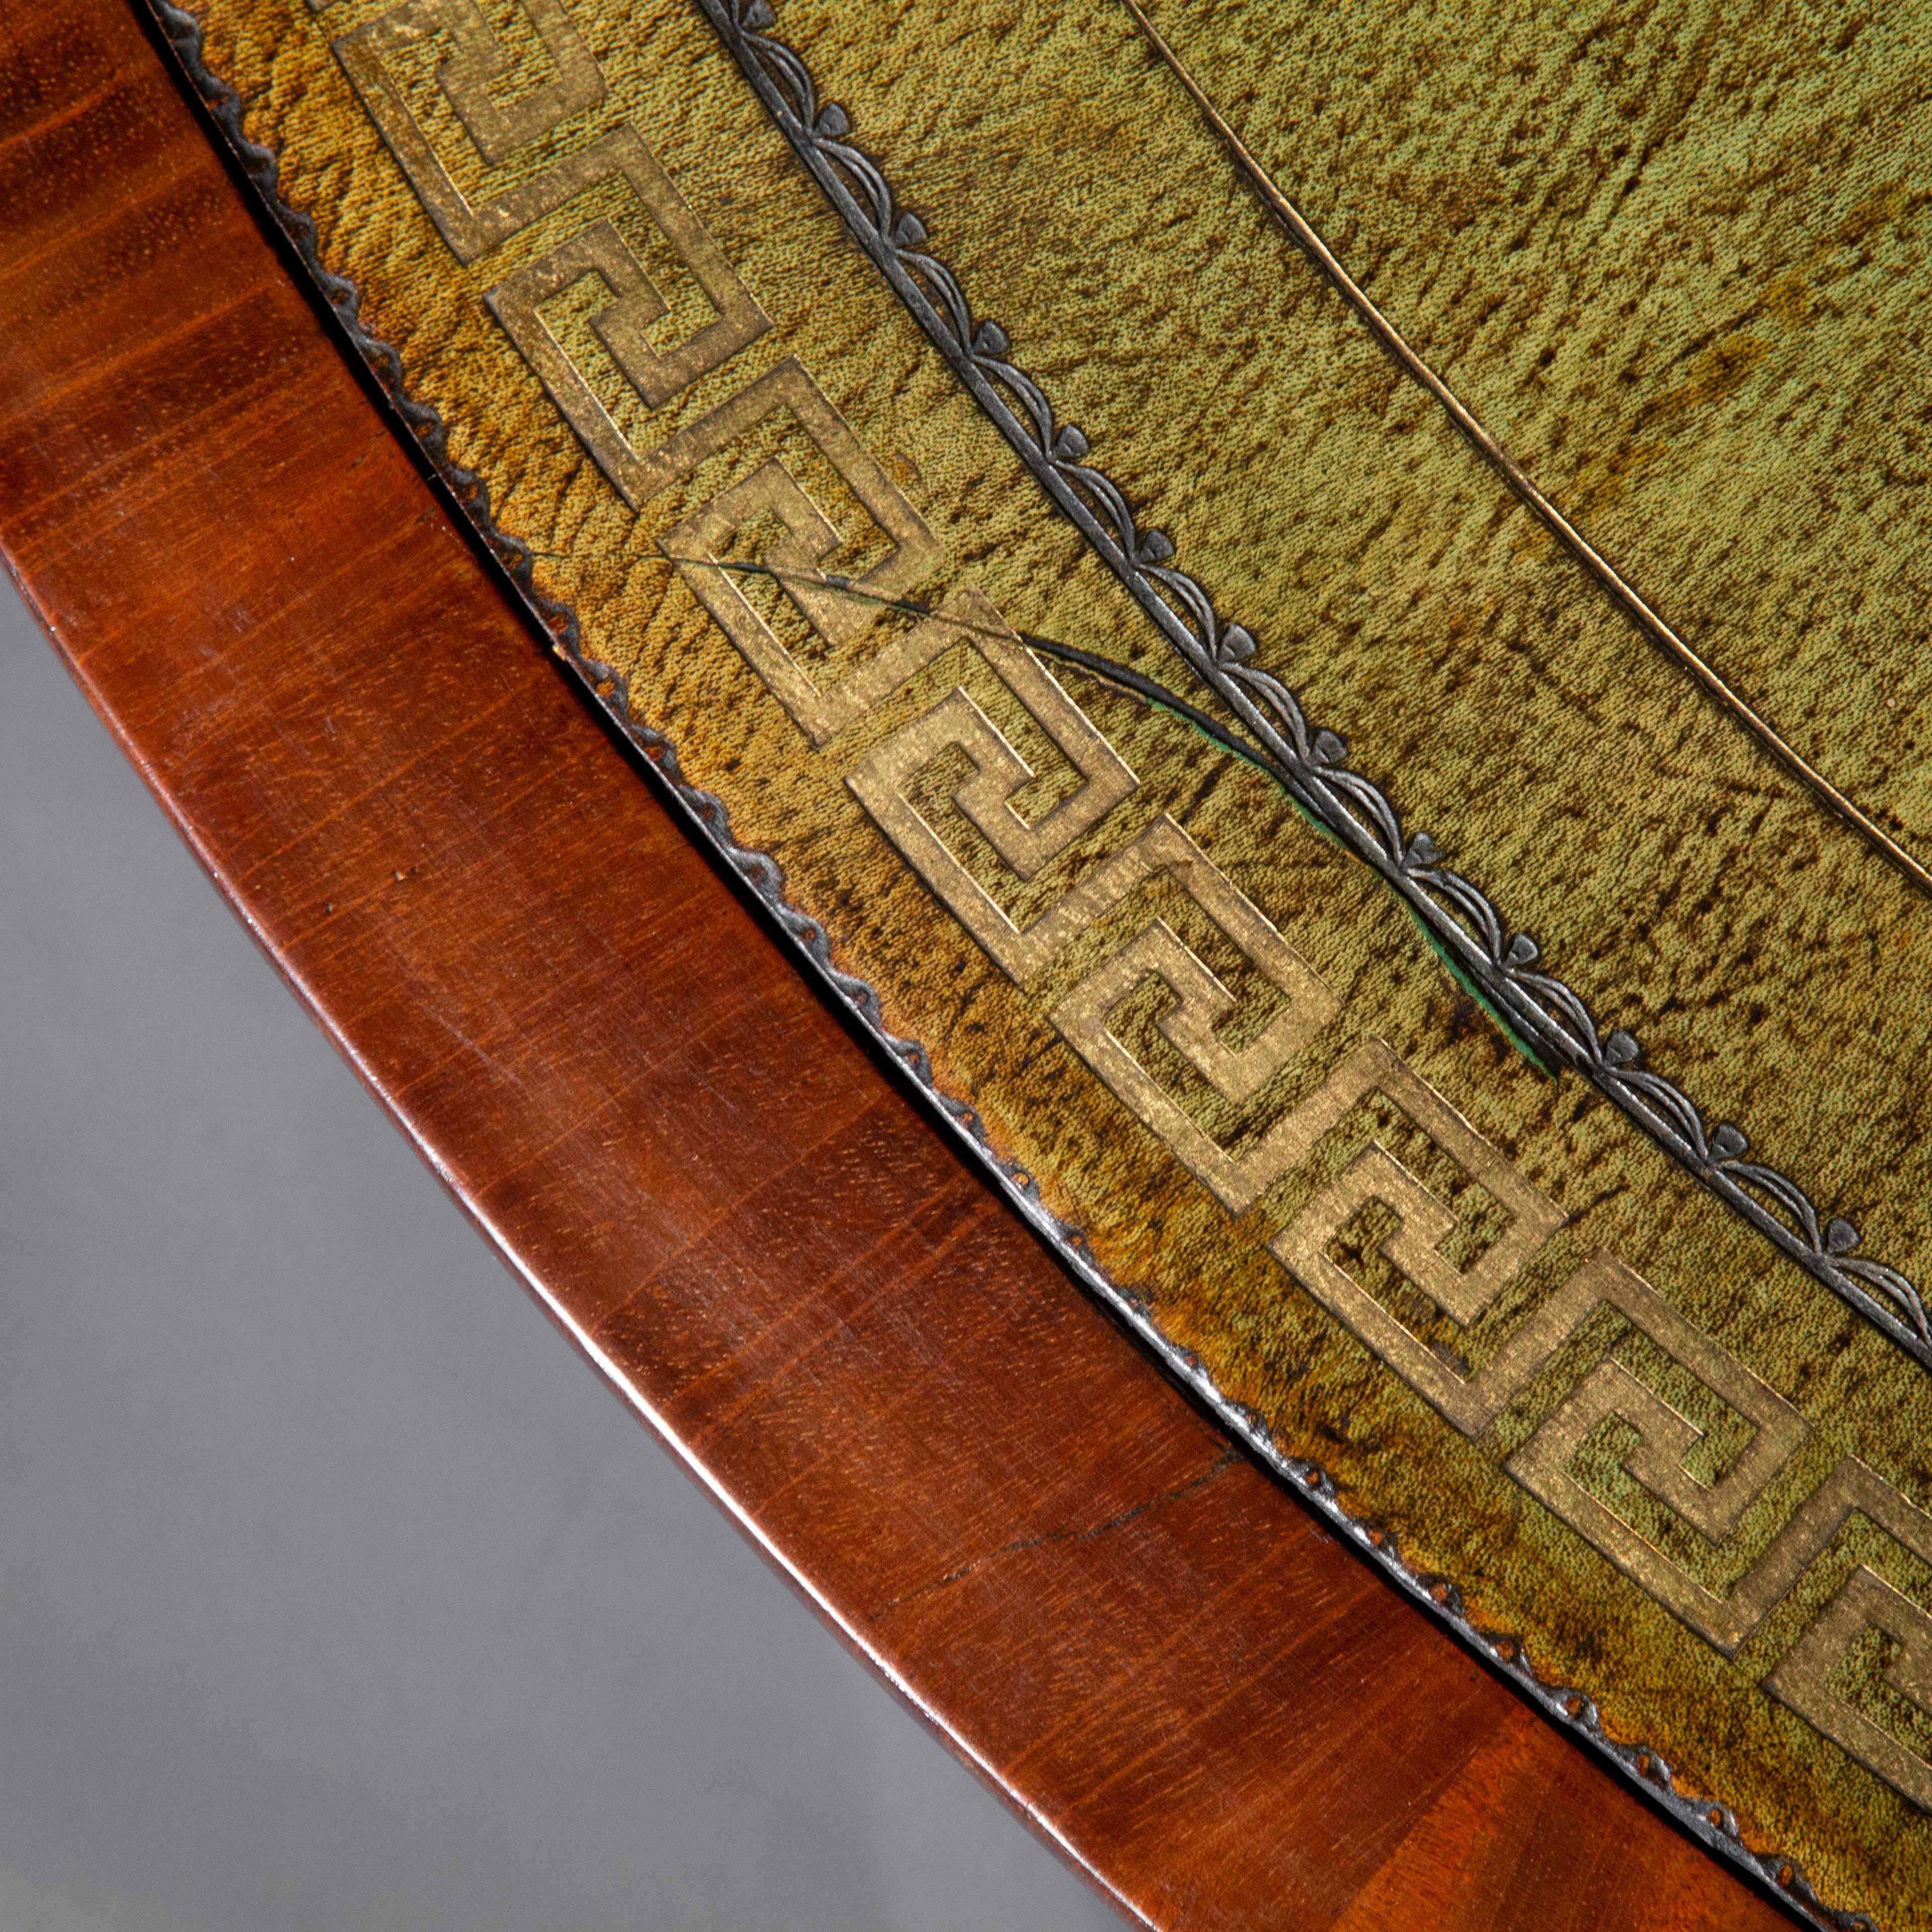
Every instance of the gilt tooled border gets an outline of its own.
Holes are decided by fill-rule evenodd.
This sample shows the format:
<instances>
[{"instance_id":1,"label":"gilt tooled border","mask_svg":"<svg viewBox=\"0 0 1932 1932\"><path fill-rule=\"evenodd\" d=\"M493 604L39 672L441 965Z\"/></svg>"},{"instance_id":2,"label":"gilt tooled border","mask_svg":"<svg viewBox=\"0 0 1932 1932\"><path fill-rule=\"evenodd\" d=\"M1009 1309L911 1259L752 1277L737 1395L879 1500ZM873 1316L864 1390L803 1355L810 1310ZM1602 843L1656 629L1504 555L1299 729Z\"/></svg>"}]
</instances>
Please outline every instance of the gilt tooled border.
<instances>
[{"instance_id":1,"label":"gilt tooled border","mask_svg":"<svg viewBox=\"0 0 1932 1932\"><path fill-rule=\"evenodd\" d=\"M440 415L411 395L398 352L362 323L357 286L322 262L313 220L281 196L276 154L245 134L241 96L206 64L200 21L173 0L148 0L168 45L260 202L324 298L349 347L371 370L385 398L565 664L656 775L662 790L692 828L744 880L806 965L910 1079L914 1090L1077 1278L1262 1464L1318 1511L1346 1540L1558 1726L1592 1748L1682 1830L1734 1865L1806 1923L1834 1932L1880 1932L1870 1916L1826 1904L1796 1859L1749 1845L1730 1807L1679 1786L1668 1760L1652 1748L1619 1740L1605 1730L1597 1702L1582 1691L1538 1675L1521 1636L1475 1623L1453 1578L1411 1564L1386 1526L1348 1511L1331 1475L1318 1463L1282 1450L1260 1414L1224 1394L1195 1353L1175 1346L1153 1324L1144 1298L1101 1269L1082 1230L1052 1214L1031 1176L993 1148L976 1111L940 1090L923 1046L890 1031L876 989L836 965L824 926L788 902L782 869L770 856L737 844L723 801L685 779L672 741L633 716L622 674L584 651L575 614L536 588L529 546L496 524L485 481L452 459Z\"/></svg>"},{"instance_id":2,"label":"gilt tooled border","mask_svg":"<svg viewBox=\"0 0 1932 1932\"><path fill-rule=\"evenodd\" d=\"M1747 1136L1730 1122L1712 1126L1680 1086L1642 1065L1642 1048L1627 1029L1603 1030L1583 1000L1559 977L1534 970L1539 949L1527 934L1512 931L1484 890L1444 865L1436 843L1426 831L1405 836L1395 805L1376 782L1351 768L1342 739L1309 722L1296 697L1280 680L1247 662L1254 644L1246 628L1223 620L1203 586L1171 563L1174 547L1164 532L1141 530L1123 492L1088 457L1087 437L1058 418L1046 392L1010 360L1008 334L996 322L975 319L957 278L928 249L926 224L900 204L881 167L850 142L847 110L818 100L809 70L796 51L775 37L770 0L695 0L823 194L959 380L1048 494L1202 681L1244 721L1286 770L1294 800L1384 880L1514 1028L1556 1062L1582 1075L1720 1201L1919 1361L1932 1367L1932 1333L1917 1287L1898 1268L1853 1253L1861 1236L1849 1218L1823 1218L1805 1190L1778 1168L1749 1160Z\"/></svg>"}]
</instances>

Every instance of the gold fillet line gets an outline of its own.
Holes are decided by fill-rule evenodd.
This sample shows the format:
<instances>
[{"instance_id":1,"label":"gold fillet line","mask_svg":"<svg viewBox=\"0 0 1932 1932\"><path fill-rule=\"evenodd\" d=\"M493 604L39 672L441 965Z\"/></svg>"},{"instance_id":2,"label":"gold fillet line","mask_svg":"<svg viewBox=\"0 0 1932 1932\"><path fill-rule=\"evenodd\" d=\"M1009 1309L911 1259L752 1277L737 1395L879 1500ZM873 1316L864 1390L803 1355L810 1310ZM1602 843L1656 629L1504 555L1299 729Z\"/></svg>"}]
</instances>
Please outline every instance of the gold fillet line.
<instances>
[{"instance_id":1,"label":"gold fillet line","mask_svg":"<svg viewBox=\"0 0 1932 1932\"><path fill-rule=\"evenodd\" d=\"M1921 890L1932 896L1932 872L1882 828L1796 749L1655 610L1544 494L1350 276L1317 232L1249 150L1152 22L1138 0L1120 0L1142 34L1184 88L1265 206L1392 358L1439 404L1458 430L1641 632L1696 679L1713 699L1819 800Z\"/></svg>"}]
</instances>

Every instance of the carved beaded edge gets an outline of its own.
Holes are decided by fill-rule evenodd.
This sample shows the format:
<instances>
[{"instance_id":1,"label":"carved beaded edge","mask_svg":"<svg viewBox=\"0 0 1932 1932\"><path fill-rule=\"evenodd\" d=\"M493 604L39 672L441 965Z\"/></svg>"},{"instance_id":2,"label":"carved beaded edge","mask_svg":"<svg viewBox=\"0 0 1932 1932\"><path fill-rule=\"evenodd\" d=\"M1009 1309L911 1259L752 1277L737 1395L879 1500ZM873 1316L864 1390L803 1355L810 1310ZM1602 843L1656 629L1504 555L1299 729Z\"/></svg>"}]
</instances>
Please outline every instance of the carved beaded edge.
<instances>
[{"instance_id":1,"label":"carved beaded edge","mask_svg":"<svg viewBox=\"0 0 1932 1932\"><path fill-rule=\"evenodd\" d=\"M1831 1932L1880 1932L1869 1914L1844 1912L1823 1902L1797 1861L1748 1844L1732 1808L1678 1786L1669 1762L1653 1748L1616 1739L1604 1729L1597 1702L1582 1691L1538 1675L1521 1636L1475 1623L1454 1579L1409 1564L1388 1528L1346 1510L1331 1475L1318 1463L1282 1450L1258 1413L1224 1394L1194 1352L1178 1347L1154 1326L1143 1298L1100 1268L1082 1231L1051 1214L1031 1176L992 1148L976 1111L939 1088L924 1047L887 1029L876 989L834 964L825 927L787 900L783 870L770 856L737 844L723 801L685 780L671 740L633 716L622 674L585 652L574 613L536 589L529 546L496 524L487 483L450 458L446 426L438 412L410 394L399 352L362 323L357 286L322 262L313 220L280 195L278 156L245 133L242 97L206 64L200 20L174 0L148 0L167 45L260 203L322 296L347 346L373 374L386 401L563 662L657 777L660 790L747 885L799 956L908 1078L913 1088L1072 1273L1264 1467L1317 1510L1340 1534L1555 1724L1590 1747L1676 1824L1760 1885L1804 1922ZM1208 626L1217 621L1192 581L1173 572L1197 596ZM1093 480L1111 498L1118 495L1096 472ZM1236 627L1218 632L1224 646Z\"/></svg>"},{"instance_id":2,"label":"carved beaded edge","mask_svg":"<svg viewBox=\"0 0 1932 1932\"><path fill-rule=\"evenodd\" d=\"M1173 565L1173 542L1160 530L1142 531L1120 488L1088 458L1088 440L1076 426L1060 422L1046 392L1011 361L1008 333L997 322L975 319L957 279L928 249L925 223L901 205L880 166L850 141L850 117L838 104L820 103L803 58L776 36L771 0L695 0L823 194L958 379L1046 491L1204 685L1238 716L1289 775L1290 796L1382 878L1513 1028L1556 1062L1582 1075L1707 1189L1906 1352L1932 1368L1932 1332L1919 1292L1904 1274L1883 1262L1856 1255L1859 1230L1845 1216L1823 1218L1804 1189L1777 1168L1750 1160L1748 1136L1733 1123L1708 1126L1700 1108L1671 1080L1643 1066L1640 1042L1623 1028L1603 1030L1583 1000L1559 977L1534 970L1540 950L1527 933L1513 932L1485 892L1448 867L1426 831L1405 836L1395 805L1376 782L1352 769L1340 736L1311 724L1288 686L1250 662L1256 643L1246 626L1225 621L1199 582Z\"/></svg>"}]
</instances>

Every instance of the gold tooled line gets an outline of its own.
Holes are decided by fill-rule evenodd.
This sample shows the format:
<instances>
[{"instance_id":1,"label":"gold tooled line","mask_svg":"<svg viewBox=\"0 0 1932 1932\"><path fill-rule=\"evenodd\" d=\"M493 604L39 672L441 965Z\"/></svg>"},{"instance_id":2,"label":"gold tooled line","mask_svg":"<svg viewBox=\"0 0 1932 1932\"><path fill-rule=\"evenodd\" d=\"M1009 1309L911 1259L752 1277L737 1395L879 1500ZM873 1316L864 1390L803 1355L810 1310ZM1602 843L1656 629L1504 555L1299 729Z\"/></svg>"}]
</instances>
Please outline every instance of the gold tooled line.
<instances>
[{"instance_id":1,"label":"gold tooled line","mask_svg":"<svg viewBox=\"0 0 1932 1932\"><path fill-rule=\"evenodd\" d=\"M1438 403L1457 429L1642 633L1694 676L1716 703L1819 800L1921 890L1932 896L1932 872L1801 754L1653 608L1544 494L1352 279L1320 236L1252 154L1154 25L1138 0L1121 0L1142 35L1182 86L1262 201L1391 357Z\"/></svg>"}]
</instances>

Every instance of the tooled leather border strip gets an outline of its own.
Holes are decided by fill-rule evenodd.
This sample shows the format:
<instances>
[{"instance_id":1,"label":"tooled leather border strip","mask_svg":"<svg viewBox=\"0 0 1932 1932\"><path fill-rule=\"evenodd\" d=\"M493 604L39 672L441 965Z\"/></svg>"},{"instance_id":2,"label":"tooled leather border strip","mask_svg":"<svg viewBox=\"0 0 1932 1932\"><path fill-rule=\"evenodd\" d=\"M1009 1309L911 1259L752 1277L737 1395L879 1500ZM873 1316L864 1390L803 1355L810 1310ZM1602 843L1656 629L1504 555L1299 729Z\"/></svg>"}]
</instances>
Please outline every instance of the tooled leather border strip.
<instances>
[{"instance_id":1,"label":"tooled leather border strip","mask_svg":"<svg viewBox=\"0 0 1932 1932\"><path fill-rule=\"evenodd\" d=\"M1511 931L1484 891L1447 866L1427 832L1405 835L1394 804L1375 782L1351 768L1342 739L1312 724L1287 686L1248 662L1255 645L1245 627L1225 621L1199 582L1172 564L1174 547L1164 532L1141 530L1120 488L1092 463L1085 435L1058 418L1046 393L1010 359L1010 338L998 323L975 318L957 279L928 249L925 223L899 203L881 167L850 141L850 116L836 104L820 104L803 58L770 32L776 23L769 0L695 0L824 196L962 382L1045 490L1203 683L1240 718L1289 773L1292 796L1395 891L1510 1024L1553 1060L1582 1076L1719 1199L1918 1360L1932 1368L1932 1333L1918 1288L1898 1269L1855 1253L1861 1236L1849 1218L1823 1217L1804 1190L1778 1168L1750 1160L1747 1136L1730 1122L1711 1126L1681 1087L1642 1065L1642 1048L1627 1029L1603 1030L1582 998L1558 977L1534 969L1540 950L1527 934Z\"/></svg>"},{"instance_id":2,"label":"tooled leather border strip","mask_svg":"<svg viewBox=\"0 0 1932 1932\"><path fill-rule=\"evenodd\" d=\"M875 988L836 967L824 925L788 902L782 870L770 856L737 844L723 801L685 780L673 742L633 716L622 674L584 651L575 614L536 588L530 548L495 523L487 483L451 458L440 415L411 395L398 352L362 323L358 288L321 262L314 222L280 196L276 154L245 134L241 97L206 64L200 21L174 0L148 0L170 48L262 205L322 296L349 349L370 370L386 401L565 664L658 776L662 790L694 831L742 878L802 962L908 1076L914 1090L1075 1276L1262 1464L1318 1511L1334 1529L1559 1727L1591 1748L1678 1826L1809 1924L1828 1932L1880 1932L1868 1914L1841 1911L1823 1902L1796 1860L1749 1845L1730 1807L1679 1787L1668 1761L1652 1748L1618 1740L1605 1730L1597 1702L1582 1691L1538 1675L1521 1636L1475 1623L1454 1579L1409 1564L1389 1529L1345 1508L1333 1477L1318 1463L1283 1450L1258 1413L1224 1394L1196 1354L1176 1346L1153 1325L1143 1299L1102 1270L1082 1232L1047 1210L1036 1180L992 1148L976 1112L939 1088L924 1048L889 1030Z\"/></svg>"}]
</instances>

